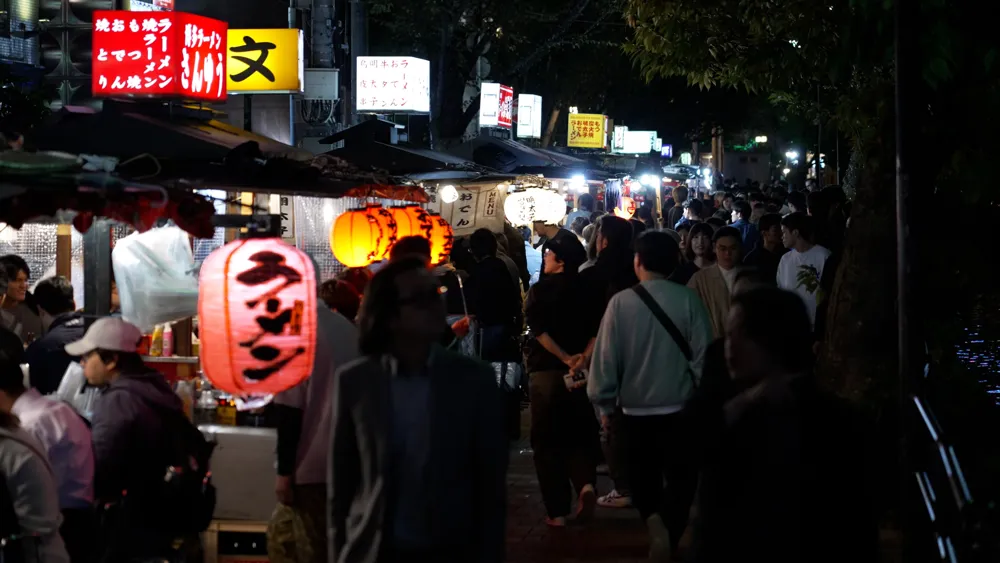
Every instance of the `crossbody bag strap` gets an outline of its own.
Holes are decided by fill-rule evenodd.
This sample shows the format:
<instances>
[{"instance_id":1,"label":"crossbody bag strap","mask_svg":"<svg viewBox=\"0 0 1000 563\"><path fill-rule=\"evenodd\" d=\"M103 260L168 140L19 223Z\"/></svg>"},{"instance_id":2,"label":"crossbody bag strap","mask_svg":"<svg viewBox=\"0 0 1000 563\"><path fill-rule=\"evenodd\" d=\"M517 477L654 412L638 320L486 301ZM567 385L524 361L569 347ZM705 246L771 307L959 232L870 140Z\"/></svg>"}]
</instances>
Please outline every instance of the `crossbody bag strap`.
<instances>
[{"instance_id":1,"label":"crossbody bag strap","mask_svg":"<svg viewBox=\"0 0 1000 563\"><path fill-rule=\"evenodd\" d=\"M645 287L639 284L632 287L632 289L645 304L653 315L670 335L686 360L689 365L688 371L691 376L692 384L696 384L693 371L689 366L693 360L693 352L689 344L680 330L655 300Z\"/></svg>"},{"instance_id":2,"label":"crossbody bag strap","mask_svg":"<svg viewBox=\"0 0 1000 563\"><path fill-rule=\"evenodd\" d=\"M636 285L632 289L648 307L652 313L671 336L688 362L693 362L693 353L689 343L686 340L680 330L645 288L640 285Z\"/></svg>"}]
</instances>

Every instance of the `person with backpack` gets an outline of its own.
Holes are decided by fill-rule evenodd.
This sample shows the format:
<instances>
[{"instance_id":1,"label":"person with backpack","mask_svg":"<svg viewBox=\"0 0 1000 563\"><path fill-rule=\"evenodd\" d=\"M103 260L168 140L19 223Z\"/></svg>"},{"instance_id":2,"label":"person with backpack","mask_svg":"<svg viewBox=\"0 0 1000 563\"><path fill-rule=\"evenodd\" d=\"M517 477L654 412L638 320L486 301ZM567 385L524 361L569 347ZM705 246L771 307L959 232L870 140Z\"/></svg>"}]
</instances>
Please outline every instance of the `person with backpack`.
<instances>
[{"instance_id":1,"label":"person with backpack","mask_svg":"<svg viewBox=\"0 0 1000 563\"><path fill-rule=\"evenodd\" d=\"M146 366L137 351L141 330L117 317L105 317L93 322L81 340L66 345L68 355L79 357L88 383L103 389L93 419L92 437L95 461L95 495L102 510L101 535L105 542L103 560L113 562L149 558L171 558L175 540L204 530L210 521L214 503L214 491L207 479L211 447L184 414L181 401L160 373Z\"/></svg>"},{"instance_id":2,"label":"person with backpack","mask_svg":"<svg viewBox=\"0 0 1000 563\"><path fill-rule=\"evenodd\" d=\"M706 350L712 340L711 324L706 308L693 290L667 280L679 263L679 246L666 232L644 232L636 239L634 269L641 283L615 295L611 300L604 315L593 350L587 386L588 397L598 406L603 426L609 424L609 416L619 407L622 415L620 428L633 503L650 530L650 561L670 561L686 528L697 484L697 467L690 441L695 429L683 410L700 378Z\"/></svg>"},{"instance_id":3,"label":"person with backpack","mask_svg":"<svg viewBox=\"0 0 1000 563\"><path fill-rule=\"evenodd\" d=\"M7 563L69 563L70 560L59 532L61 519L56 479L43 449L28 432L19 426L16 416L0 408L0 540L0 561ZM11 380L21 374L20 365L23 361L23 343L13 332L0 328L0 379Z\"/></svg>"}]
</instances>

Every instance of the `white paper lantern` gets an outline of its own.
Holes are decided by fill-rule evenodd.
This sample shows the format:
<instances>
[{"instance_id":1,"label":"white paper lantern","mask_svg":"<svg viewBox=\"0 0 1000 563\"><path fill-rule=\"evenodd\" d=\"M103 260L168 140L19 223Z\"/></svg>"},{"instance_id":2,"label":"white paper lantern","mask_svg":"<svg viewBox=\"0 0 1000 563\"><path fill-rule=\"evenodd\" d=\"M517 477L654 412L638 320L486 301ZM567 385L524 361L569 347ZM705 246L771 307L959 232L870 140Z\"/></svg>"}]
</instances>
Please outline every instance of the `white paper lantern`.
<instances>
[{"instance_id":1,"label":"white paper lantern","mask_svg":"<svg viewBox=\"0 0 1000 563\"><path fill-rule=\"evenodd\" d=\"M529 188L523 191L512 193L506 199L504 206L505 215L510 222L515 225L529 225L536 221L543 221L549 224L556 224L566 216L566 205L563 197L554 191L537 188Z\"/></svg>"}]
</instances>

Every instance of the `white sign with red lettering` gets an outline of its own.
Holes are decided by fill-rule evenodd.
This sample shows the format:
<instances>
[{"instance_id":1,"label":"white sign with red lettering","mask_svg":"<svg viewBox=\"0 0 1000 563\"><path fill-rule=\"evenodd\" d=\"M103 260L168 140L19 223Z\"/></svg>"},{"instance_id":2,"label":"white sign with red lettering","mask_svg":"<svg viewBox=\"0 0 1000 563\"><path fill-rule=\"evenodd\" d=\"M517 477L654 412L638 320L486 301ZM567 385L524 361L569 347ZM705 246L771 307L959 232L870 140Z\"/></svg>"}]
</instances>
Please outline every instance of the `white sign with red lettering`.
<instances>
[{"instance_id":1,"label":"white sign with red lettering","mask_svg":"<svg viewBox=\"0 0 1000 563\"><path fill-rule=\"evenodd\" d=\"M429 61L413 57L357 57L357 86L356 108L358 112L380 113L427 113L430 108L430 97L429 78L430 72Z\"/></svg>"},{"instance_id":2,"label":"white sign with red lettering","mask_svg":"<svg viewBox=\"0 0 1000 563\"><path fill-rule=\"evenodd\" d=\"M479 127L499 127L509 129L513 127L513 109L514 95L513 88L496 83L485 82L481 84Z\"/></svg>"}]
</instances>

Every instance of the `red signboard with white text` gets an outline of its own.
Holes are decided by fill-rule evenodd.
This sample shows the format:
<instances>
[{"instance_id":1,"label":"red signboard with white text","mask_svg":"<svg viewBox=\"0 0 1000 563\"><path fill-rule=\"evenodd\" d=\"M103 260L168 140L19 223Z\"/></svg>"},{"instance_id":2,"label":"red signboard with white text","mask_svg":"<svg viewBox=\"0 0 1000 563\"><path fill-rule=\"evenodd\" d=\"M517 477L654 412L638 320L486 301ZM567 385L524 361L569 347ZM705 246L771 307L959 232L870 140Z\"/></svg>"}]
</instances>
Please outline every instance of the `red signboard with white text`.
<instances>
[{"instance_id":1,"label":"red signboard with white text","mask_svg":"<svg viewBox=\"0 0 1000 563\"><path fill-rule=\"evenodd\" d=\"M226 99L226 55L227 23L198 15L174 12L95 11L93 21L93 56L92 87L94 95L100 97L140 96L145 97L174 97L207 101L218 101Z\"/></svg>"},{"instance_id":2,"label":"red signboard with white text","mask_svg":"<svg viewBox=\"0 0 1000 563\"><path fill-rule=\"evenodd\" d=\"M482 83L480 98L480 127L498 127L510 129L513 125L513 116L514 92L512 87L494 83Z\"/></svg>"},{"instance_id":3,"label":"red signboard with white text","mask_svg":"<svg viewBox=\"0 0 1000 563\"><path fill-rule=\"evenodd\" d=\"M498 126L509 129L513 127L513 113L514 91L512 87L500 85L500 93L498 117Z\"/></svg>"}]
</instances>

